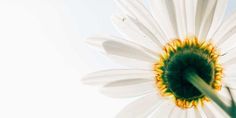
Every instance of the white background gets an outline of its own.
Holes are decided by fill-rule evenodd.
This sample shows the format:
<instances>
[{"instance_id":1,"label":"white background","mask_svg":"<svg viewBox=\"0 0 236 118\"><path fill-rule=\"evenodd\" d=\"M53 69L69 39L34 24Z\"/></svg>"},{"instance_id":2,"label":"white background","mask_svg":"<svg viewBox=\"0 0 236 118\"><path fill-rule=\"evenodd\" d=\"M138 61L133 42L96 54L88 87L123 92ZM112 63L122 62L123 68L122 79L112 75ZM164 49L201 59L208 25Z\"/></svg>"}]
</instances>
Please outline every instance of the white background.
<instances>
[{"instance_id":1,"label":"white background","mask_svg":"<svg viewBox=\"0 0 236 118\"><path fill-rule=\"evenodd\" d=\"M116 8L112 0L14 0L0 0L0 118L110 118L114 117L116 113L132 100L128 99L122 100L109 98L100 94L97 87L86 86L80 83L80 78L87 73L102 69L115 68L119 66L115 64L96 51L89 47L83 42L85 37L99 33L108 33L118 35L110 22L110 17ZM231 0L228 12L228 14L233 11L236 4L236 0Z\"/></svg>"}]
</instances>

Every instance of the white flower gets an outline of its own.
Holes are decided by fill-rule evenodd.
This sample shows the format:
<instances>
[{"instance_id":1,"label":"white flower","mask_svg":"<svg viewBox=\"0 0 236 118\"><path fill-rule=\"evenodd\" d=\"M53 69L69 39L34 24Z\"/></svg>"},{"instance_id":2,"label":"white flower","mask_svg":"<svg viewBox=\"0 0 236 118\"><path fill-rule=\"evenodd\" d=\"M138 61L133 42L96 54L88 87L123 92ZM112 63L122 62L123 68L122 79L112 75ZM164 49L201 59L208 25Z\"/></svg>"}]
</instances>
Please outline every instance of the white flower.
<instances>
[{"instance_id":1,"label":"white flower","mask_svg":"<svg viewBox=\"0 0 236 118\"><path fill-rule=\"evenodd\" d=\"M236 85L234 68L236 67L236 45L235 41L236 35L236 12L223 21L228 0L148 0L149 4L148 7L138 0L115 0L122 11L119 15L112 16L112 21L116 27L125 37L124 39L113 36L109 36L91 37L87 39L88 43L103 50L107 56L119 63L130 66L128 69L117 69L105 70L89 74L83 80L84 83L94 85L102 85L102 93L109 96L117 98L122 98L142 96L141 98L130 104L117 115L118 118L163 118L167 117L192 118L214 118L227 117L217 105L211 101L183 78L186 69L192 69L210 85L216 90L219 95L224 97L225 101L231 99L225 89L225 84L232 88Z\"/></svg>"}]
</instances>

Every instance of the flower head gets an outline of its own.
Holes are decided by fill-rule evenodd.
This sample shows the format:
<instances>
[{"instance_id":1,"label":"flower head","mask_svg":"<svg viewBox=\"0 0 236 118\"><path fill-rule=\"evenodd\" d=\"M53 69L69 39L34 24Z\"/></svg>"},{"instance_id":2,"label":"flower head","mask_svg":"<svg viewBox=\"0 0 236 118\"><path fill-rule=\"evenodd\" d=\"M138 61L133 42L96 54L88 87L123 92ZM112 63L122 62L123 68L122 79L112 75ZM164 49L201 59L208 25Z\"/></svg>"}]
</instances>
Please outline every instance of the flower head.
<instances>
[{"instance_id":1,"label":"flower head","mask_svg":"<svg viewBox=\"0 0 236 118\"><path fill-rule=\"evenodd\" d=\"M113 36L91 37L87 39L88 43L103 50L107 56L117 62L130 67L125 69L114 69L101 71L89 74L83 79L84 83L91 84L102 85L102 93L112 97L120 98L142 96L142 97L129 105L120 112L117 117L122 118L148 117L153 118L176 117L176 115L180 117L221 117L224 113L217 113L218 107L196 88L185 79L185 74L192 70L219 94L223 96L226 101L229 97L225 91L225 84L231 83L228 86L236 85L233 78L235 75L233 71L236 64L236 46L234 41L236 32L236 15L235 13L223 21L228 0L147 0L150 4L146 6L139 0L115 0L122 12L121 14L115 15L112 18L113 23L116 27L125 37L125 39Z\"/></svg>"}]
</instances>

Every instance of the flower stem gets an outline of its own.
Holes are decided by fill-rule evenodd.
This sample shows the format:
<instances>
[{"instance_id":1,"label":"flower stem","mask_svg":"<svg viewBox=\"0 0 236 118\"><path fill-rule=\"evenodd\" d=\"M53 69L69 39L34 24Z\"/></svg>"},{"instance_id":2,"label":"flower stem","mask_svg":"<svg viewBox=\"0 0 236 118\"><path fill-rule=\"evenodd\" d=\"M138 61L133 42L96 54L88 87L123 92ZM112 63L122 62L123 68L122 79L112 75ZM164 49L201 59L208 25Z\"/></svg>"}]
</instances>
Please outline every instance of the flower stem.
<instances>
[{"instance_id":1,"label":"flower stem","mask_svg":"<svg viewBox=\"0 0 236 118\"><path fill-rule=\"evenodd\" d=\"M213 88L206 83L201 77L197 75L195 71L192 69L187 69L185 72L185 79L186 79L194 86L205 95L207 96L215 102L220 107L230 116L233 118L235 118L233 111L234 111L234 106L228 106L224 103L213 89Z\"/></svg>"}]
</instances>

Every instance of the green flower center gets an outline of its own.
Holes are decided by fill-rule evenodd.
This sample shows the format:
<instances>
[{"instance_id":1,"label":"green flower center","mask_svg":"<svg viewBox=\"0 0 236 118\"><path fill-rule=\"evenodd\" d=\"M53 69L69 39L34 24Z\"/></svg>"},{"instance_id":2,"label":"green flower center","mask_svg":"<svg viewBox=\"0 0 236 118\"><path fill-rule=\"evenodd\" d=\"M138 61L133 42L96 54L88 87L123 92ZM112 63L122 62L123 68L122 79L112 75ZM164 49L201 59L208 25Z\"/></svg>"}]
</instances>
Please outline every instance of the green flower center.
<instances>
[{"instance_id":1,"label":"green flower center","mask_svg":"<svg viewBox=\"0 0 236 118\"><path fill-rule=\"evenodd\" d=\"M195 106L197 106L199 102L202 103L209 99L205 96L196 88L184 78L186 73L188 69L195 71L197 75L199 75L205 82L211 86L216 90L221 90L221 82L223 70L220 64L218 64L218 59L219 55L213 45L209 43L205 42L199 42L197 38L193 38L188 38L183 41L181 40L174 40L166 45L164 48L164 52L161 56L160 60L154 65L154 69L156 72L156 83L157 87L160 91L161 95L166 96L172 96L176 102L176 105L182 108L189 108Z\"/></svg>"},{"instance_id":2,"label":"green flower center","mask_svg":"<svg viewBox=\"0 0 236 118\"><path fill-rule=\"evenodd\" d=\"M183 48L178 50L178 52L171 54L171 55L169 59L165 61L165 68L163 68L164 72L163 77L162 77L166 83L168 83L170 91L172 91L175 96L179 98L182 98L192 100L203 96L203 94L199 91L190 83L185 79L184 78L184 74L187 68L188 69L193 69L204 81L210 85L213 82L215 70L214 69L214 64L209 56L209 54L205 54L203 50L191 47L187 47L189 48Z\"/></svg>"}]
</instances>

